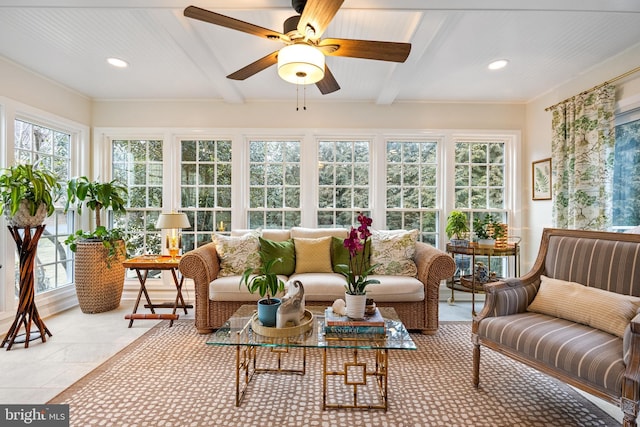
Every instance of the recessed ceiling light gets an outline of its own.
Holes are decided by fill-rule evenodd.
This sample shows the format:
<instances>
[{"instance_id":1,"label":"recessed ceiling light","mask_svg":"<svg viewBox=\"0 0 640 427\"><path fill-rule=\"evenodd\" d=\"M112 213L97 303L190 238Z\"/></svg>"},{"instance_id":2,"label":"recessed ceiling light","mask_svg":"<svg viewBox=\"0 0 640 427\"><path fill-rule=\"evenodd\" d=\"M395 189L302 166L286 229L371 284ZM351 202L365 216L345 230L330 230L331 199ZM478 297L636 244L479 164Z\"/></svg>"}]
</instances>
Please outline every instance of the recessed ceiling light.
<instances>
[{"instance_id":1,"label":"recessed ceiling light","mask_svg":"<svg viewBox=\"0 0 640 427\"><path fill-rule=\"evenodd\" d=\"M121 59L113 57L109 58L107 58L107 62L111 65L115 67L121 68L125 68L128 67L129 64L125 61Z\"/></svg>"},{"instance_id":2,"label":"recessed ceiling light","mask_svg":"<svg viewBox=\"0 0 640 427\"><path fill-rule=\"evenodd\" d=\"M497 70L503 68L507 65L509 61L505 59L501 59L491 62L488 66L488 68L491 70Z\"/></svg>"}]
</instances>

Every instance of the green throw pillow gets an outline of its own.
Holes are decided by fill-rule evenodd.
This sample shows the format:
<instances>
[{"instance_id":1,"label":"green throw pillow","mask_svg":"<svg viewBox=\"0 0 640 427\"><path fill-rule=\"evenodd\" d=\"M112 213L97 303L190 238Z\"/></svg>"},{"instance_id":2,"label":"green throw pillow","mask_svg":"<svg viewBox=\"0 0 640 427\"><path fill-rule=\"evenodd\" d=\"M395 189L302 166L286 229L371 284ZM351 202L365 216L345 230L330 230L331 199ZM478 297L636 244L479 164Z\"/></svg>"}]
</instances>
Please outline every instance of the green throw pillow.
<instances>
[{"instance_id":1,"label":"green throw pillow","mask_svg":"<svg viewBox=\"0 0 640 427\"><path fill-rule=\"evenodd\" d=\"M273 272L277 274L289 276L295 271L295 247L292 239L281 242L277 242L259 236L260 250L266 262L267 261L276 258L282 258L283 262L277 262L273 264Z\"/></svg>"},{"instance_id":2,"label":"green throw pillow","mask_svg":"<svg viewBox=\"0 0 640 427\"><path fill-rule=\"evenodd\" d=\"M349 265L349 250L344 245L344 239L335 237L332 237L332 244L331 259L334 272L338 272L336 267L340 264ZM364 251L357 254L358 265L362 266L361 260L364 253L364 269L369 268L370 264L371 240L367 240Z\"/></svg>"}]
</instances>

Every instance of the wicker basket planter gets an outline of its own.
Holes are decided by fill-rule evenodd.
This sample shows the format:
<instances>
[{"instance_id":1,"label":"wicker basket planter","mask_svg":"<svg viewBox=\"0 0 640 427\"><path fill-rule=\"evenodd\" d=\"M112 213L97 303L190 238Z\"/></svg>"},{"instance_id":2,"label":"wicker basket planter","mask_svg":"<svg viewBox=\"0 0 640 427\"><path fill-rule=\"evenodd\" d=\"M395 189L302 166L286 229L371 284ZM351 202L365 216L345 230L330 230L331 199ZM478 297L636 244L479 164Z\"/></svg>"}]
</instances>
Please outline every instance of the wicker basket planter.
<instances>
[{"instance_id":1,"label":"wicker basket planter","mask_svg":"<svg viewBox=\"0 0 640 427\"><path fill-rule=\"evenodd\" d=\"M87 241L78 241L75 259L75 283L78 300L82 312L87 314L106 312L117 308L120 304L124 284L125 270L122 264L124 260L121 255L111 260L107 260L107 250L100 241ZM119 253L124 251L124 241L116 242L120 248Z\"/></svg>"}]
</instances>

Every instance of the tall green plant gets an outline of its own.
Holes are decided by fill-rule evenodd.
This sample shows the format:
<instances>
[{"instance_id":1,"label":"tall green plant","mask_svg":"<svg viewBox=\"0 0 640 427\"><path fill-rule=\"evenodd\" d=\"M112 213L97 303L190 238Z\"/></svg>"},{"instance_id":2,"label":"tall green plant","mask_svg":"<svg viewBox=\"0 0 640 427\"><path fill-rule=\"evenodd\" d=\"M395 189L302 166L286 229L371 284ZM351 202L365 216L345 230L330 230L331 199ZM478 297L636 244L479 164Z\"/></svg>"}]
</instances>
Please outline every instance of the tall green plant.
<instances>
[{"instance_id":1,"label":"tall green plant","mask_svg":"<svg viewBox=\"0 0 640 427\"><path fill-rule=\"evenodd\" d=\"M95 230L89 231L77 230L75 234L70 235L65 241L73 252L77 249L77 240L88 239L96 239L101 240L103 244L108 250L108 257L111 258L117 255L117 246L115 242L124 238L123 231L117 228L109 229L101 224L101 210L110 208L115 212L126 213L126 200L128 196L128 189L116 180L108 182L91 181L85 176L70 178L67 187L67 201L65 207L65 212L75 203L78 213L82 213L83 205L95 213Z\"/></svg>"}]
</instances>

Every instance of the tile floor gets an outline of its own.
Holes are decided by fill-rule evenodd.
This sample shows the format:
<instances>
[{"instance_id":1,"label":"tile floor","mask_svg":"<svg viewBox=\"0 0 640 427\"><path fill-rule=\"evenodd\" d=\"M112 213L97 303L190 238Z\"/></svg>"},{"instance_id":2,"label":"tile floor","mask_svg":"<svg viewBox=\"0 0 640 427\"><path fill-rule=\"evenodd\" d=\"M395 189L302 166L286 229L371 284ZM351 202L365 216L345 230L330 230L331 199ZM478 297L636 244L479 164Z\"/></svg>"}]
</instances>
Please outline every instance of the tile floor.
<instances>
[{"instance_id":1,"label":"tile floor","mask_svg":"<svg viewBox=\"0 0 640 427\"><path fill-rule=\"evenodd\" d=\"M43 320L53 335L44 344L40 340L32 341L26 350L22 344L15 344L9 352L4 348L0 349L0 404L44 404L146 332L160 321L153 320L136 320L132 328L128 328L128 321L123 317L132 310L133 301L123 301L118 309L105 313L86 315L77 307ZM447 303L447 297L451 295L444 291L440 304L440 321L447 321L471 320L471 303L464 297L457 298L453 305ZM584 395L617 419L621 421L621 412L616 407L589 395ZM476 301L476 311L481 310L482 302ZM191 310L188 316L181 315L181 319L194 317Z\"/></svg>"}]
</instances>

